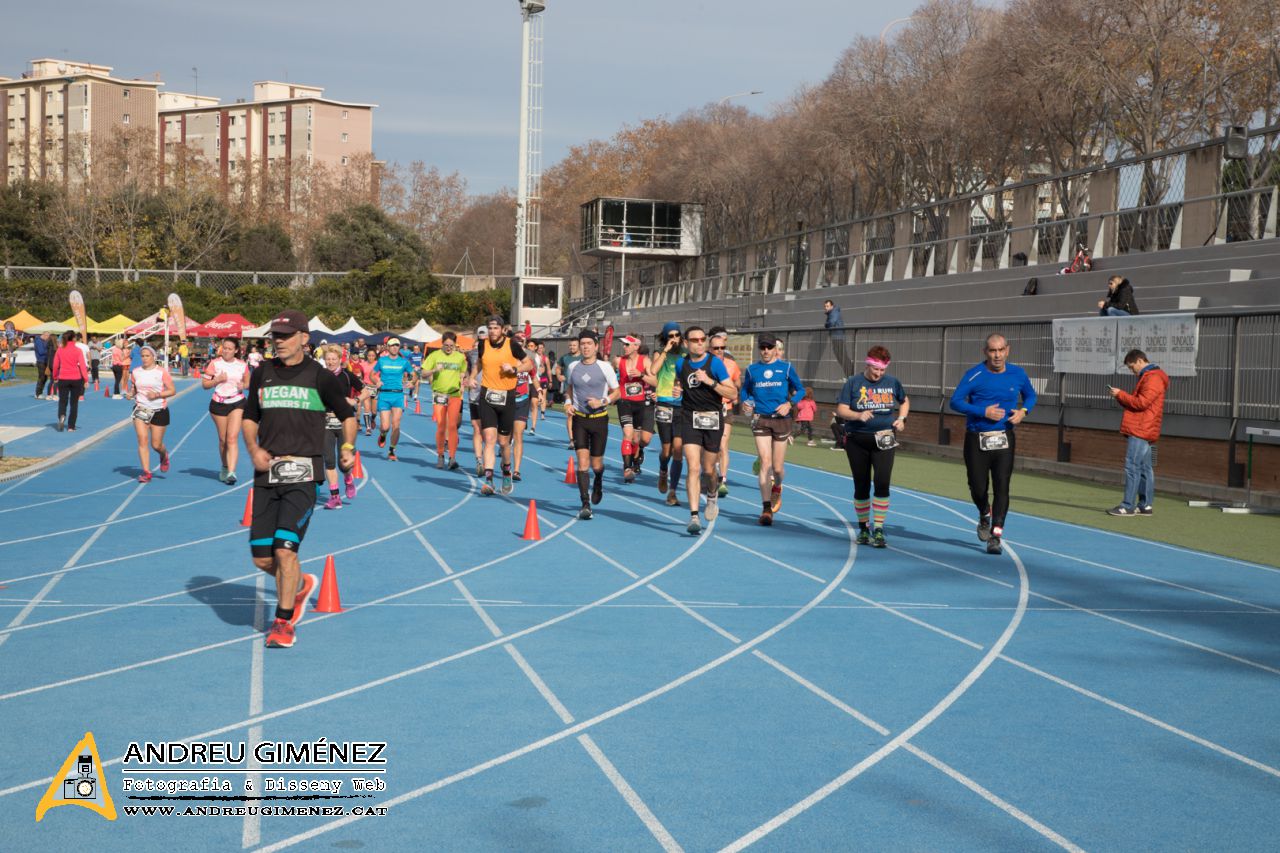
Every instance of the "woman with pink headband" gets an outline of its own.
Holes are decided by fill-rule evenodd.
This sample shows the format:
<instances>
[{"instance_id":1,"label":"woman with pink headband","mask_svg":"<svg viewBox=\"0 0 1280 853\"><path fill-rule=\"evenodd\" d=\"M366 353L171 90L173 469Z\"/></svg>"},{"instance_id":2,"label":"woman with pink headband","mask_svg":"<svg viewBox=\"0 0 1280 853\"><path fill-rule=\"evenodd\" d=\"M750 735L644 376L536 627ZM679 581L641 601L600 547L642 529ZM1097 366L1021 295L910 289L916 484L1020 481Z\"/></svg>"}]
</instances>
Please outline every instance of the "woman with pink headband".
<instances>
[{"instance_id":1,"label":"woman with pink headband","mask_svg":"<svg viewBox=\"0 0 1280 853\"><path fill-rule=\"evenodd\" d=\"M891 358L890 352L878 344L868 351L863 372L848 378L837 400L837 416L845 420L845 449L854 483L854 503L859 525L858 544L871 544L879 549L887 546L883 528L890 501L890 484L898 433L904 429L911 404L900 382L887 373Z\"/></svg>"}]
</instances>

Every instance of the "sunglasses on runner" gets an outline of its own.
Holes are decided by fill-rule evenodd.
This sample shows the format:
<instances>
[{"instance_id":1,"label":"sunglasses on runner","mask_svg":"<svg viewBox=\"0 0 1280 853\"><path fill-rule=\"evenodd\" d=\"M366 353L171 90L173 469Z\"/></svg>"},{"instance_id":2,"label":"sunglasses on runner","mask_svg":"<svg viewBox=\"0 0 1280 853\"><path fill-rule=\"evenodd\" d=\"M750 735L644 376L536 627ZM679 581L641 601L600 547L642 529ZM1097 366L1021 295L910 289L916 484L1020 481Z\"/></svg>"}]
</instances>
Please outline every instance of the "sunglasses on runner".
<instances>
[{"instance_id":1,"label":"sunglasses on runner","mask_svg":"<svg viewBox=\"0 0 1280 853\"><path fill-rule=\"evenodd\" d=\"M713 346L709 347L710 350L715 351L723 351L727 348L722 345L720 346Z\"/></svg>"},{"instance_id":2,"label":"sunglasses on runner","mask_svg":"<svg viewBox=\"0 0 1280 853\"><path fill-rule=\"evenodd\" d=\"M707 339L704 337L689 337L685 340L690 343L698 343L703 342Z\"/></svg>"}]
</instances>

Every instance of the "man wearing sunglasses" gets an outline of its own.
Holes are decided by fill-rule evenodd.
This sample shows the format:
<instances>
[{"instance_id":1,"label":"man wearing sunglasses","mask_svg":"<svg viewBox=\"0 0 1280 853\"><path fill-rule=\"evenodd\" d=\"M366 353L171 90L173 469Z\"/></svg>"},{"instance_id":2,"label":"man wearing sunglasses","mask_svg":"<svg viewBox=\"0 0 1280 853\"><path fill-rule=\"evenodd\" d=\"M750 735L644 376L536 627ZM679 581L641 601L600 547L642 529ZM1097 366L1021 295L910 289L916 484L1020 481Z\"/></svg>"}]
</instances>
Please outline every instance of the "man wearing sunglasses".
<instances>
[{"instance_id":1,"label":"man wearing sunglasses","mask_svg":"<svg viewBox=\"0 0 1280 853\"><path fill-rule=\"evenodd\" d=\"M511 436L514 430L516 410L516 393L519 373L532 371L532 362L521 345L508 335L502 318L495 315L487 320L487 337L477 342L477 359L468 380L469 385L479 382L481 390L479 405L482 426L484 478L480 494L494 495L493 472L497 452L500 448L502 477L501 493L505 495L513 492Z\"/></svg>"},{"instance_id":2,"label":"man wearing sunglasses","mask_svg":"<svg viewBox=\"0 0 1280 853\"><path fill-rule=\"evenodd\" d=\"M750 364L743 375L742 397L744 413L753 414L752 432L760 462L758 480L763 508L758 520L760 525L769 526L781 505L785 454L792 432L794 403L804 397L804 388L793 365L779 359L777 338L764 332L758 339L760 361Z\"/></svg>"},{"instance_id":3,"label":"man wearing sunglasses","mask_svg":"<svg viewBox=\"0 0 1280 853\"><path fill-rule=\"evenodd\" d=\"M677 358L675 364L676 376L683 390L681 432L683 453L688 467L687 490L691 518L686 530L696 536L702 529L699 517L700 497L704 492L707 498L706 521L714 521L718 514L715 473L722 442L724 418L723 399L736 400L738 392L723 361L707 351L708 337L704 328L695 325L686 329L684 338L689 354Z\"/></svg>"},{"instance_id":4,"label":"man wearing sunglasses","mask_svg":"<svg viewBox=\"0 0 1280 853\"><path fill-rule=\"evenodd\" d=\"M643 380L654 389L655 398L654 419L661 444L657 489L666 495L666 505L676 506L680 479L683 469L683 440L681 434L681 390L677 382L675 360L684 353L680 328L675 322L668 322L663 326L659 336L658 352L651 360Z\"/></svg>"},{"instance_id":5,"label":"man wearing sunglasses","mask_svg":"<svg viewBox=\"0 0 1280 853\"><path fill-rule=\"evenodd\" d=\"M735 357L728 350L728 332L724 327L716 326L709 330L709 351L724 362L731 383L740 391L742 383L742 370ZM725 497L729 495L727 479L729 468L729 446L732 429L732 417L734 401L723 397L724 429L717 465L717 497Z\"/></svg>"},{"instance_id":6,"label":"man wearing sunglasses","mask_svg":"<svg viewBox=\"0 0 1280 853\"><path fill-rule=\"evenodd\" d=\"M315 360L305 357L303 346L309 331L307 316L298 310L284 310L271 322L270 331L277 355L252 371L241 428L246 450L255 470L252 498L251 551L255 567L275 577L278 597L275 618L265 643L272 648L293 646L296 626L304 614L307 601L316 583L315 575L301 573L297 554L314 510L317 484L323 481L327 410L342 422L339 468L348 472L354 464L354 442L357 432L356 415L336 377Z\"/></svg>"}]
</instances>

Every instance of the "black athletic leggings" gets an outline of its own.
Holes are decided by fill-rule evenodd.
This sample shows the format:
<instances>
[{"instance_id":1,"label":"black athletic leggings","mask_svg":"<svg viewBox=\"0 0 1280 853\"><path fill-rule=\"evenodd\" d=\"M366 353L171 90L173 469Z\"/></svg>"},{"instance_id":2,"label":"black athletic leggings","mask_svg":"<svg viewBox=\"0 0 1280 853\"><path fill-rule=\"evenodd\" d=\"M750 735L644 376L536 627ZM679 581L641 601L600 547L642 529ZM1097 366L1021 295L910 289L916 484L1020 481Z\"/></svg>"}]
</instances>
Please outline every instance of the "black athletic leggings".
<instances>
[{"instance_id":1,"label":"black athletic leggings","mask_svg":"<svg viewBox=\"0 0 1280 853\"><path fill-rule=\"evenodd\" d=\"M113 394L117 396L121 395L121 384L124 373L124 365L113 365L112 370L114 378L114 389Z\"/></svg>"},{"instance_id":2,"label":"black athletic leggings","mask_svg":"<svg viewBox=\"0 0 1280 853\"><path fill-rule=\"evenodd\" d=\"M1011 476L1013 471L1016 444L1014 431L1008 430L1008 448L1003 450L984 451L980 449L978 433L969 431L965 434L964 457L972 500L981 515L991 514L993 527L1003 527L1009 507L1009 493ZM989 503L988 483L994 492L994 504Z\"/></svg>"},{"instance_id":3,"label":"black athletic leggings","mask_svg":"<svg viewBox=\"0 0 1280 853\"><path fill-rule=\"evenodd\" d=\"M846 435L845 449L854 483L854 500L868 500L871 496L874 479L874 495L879 498L888 498L890 494L890 484L896 449L883 450L877 447L874 433L857 433L851 432Z\"/></svg>"}]
</instances>

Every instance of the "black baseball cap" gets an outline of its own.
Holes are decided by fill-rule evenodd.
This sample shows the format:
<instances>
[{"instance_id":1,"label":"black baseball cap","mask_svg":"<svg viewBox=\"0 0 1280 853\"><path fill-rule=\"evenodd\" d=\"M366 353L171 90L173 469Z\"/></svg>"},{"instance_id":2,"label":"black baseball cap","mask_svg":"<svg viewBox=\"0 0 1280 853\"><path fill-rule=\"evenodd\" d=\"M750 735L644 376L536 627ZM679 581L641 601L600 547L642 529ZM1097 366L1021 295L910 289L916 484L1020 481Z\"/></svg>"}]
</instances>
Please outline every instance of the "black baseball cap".
<instances>
[{"instance_id":1,"label":"black baseball cap","mask_svg":"<svg viewBox=\"0 0 1280 853\"><path fill-rule=\"evenodd\" d=\"M305 313L295 309L287 309L280 312L271 322L269 333L283 333L287 334L304 333L309 333L309 321Z\"/></svg>"},{"instance_id":2,"label":"black baseball cap","mask_svg":"<svg viewBox=\"0 0 1280 853\"><path fill-rule=\"evenodd\" d=\"M777 338L770 334L765 333L759 335L757 341L757 346L760 348L775 348L778 342Z\"/></svg>"}]
</instances>

